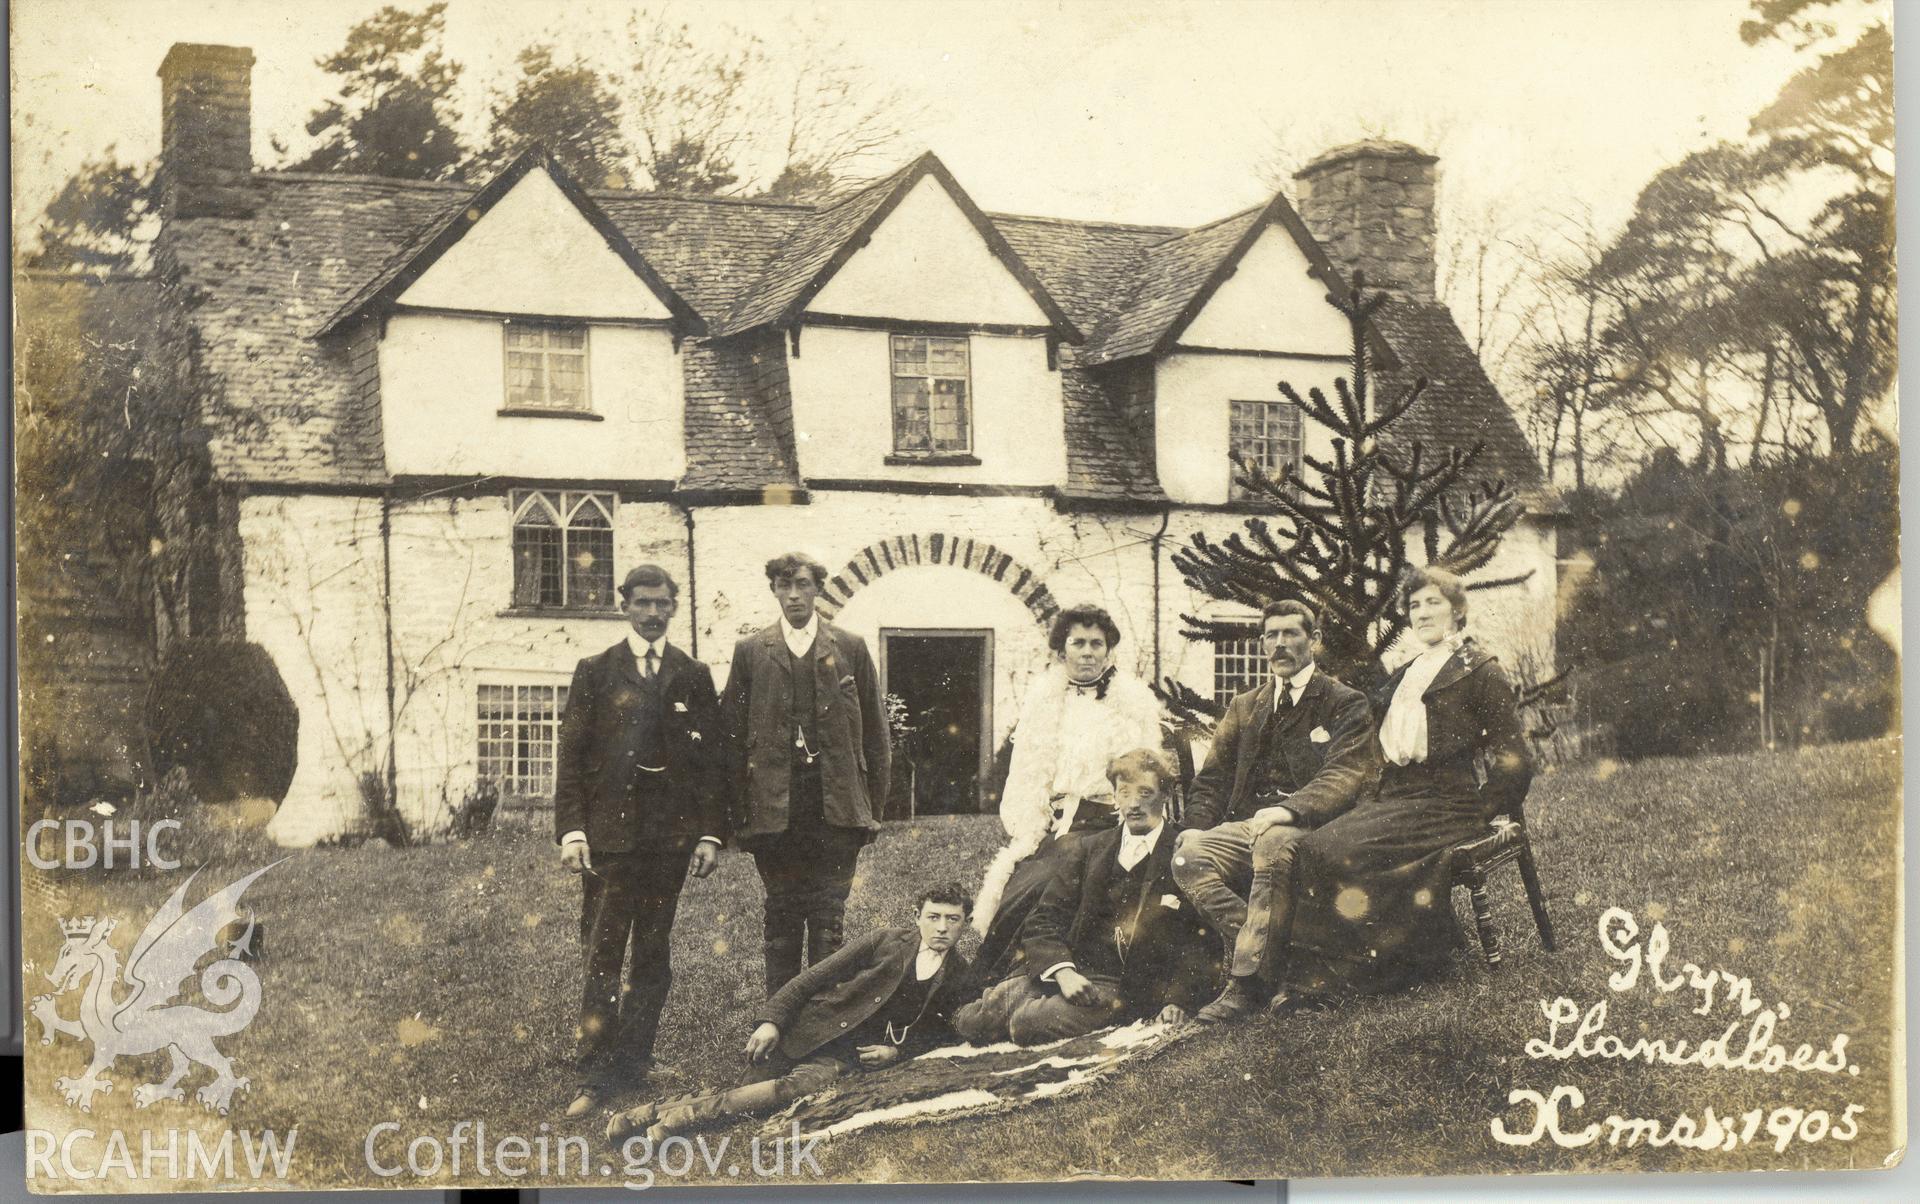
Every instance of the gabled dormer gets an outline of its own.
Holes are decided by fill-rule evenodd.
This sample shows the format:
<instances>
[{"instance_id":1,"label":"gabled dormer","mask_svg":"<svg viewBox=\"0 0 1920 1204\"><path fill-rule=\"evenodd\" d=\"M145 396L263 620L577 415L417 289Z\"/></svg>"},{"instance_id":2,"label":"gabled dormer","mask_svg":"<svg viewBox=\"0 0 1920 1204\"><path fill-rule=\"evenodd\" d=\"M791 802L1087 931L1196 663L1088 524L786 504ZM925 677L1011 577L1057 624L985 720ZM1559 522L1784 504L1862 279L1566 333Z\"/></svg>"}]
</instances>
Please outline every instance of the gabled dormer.
<instances>
[{"instance_id":1,"label":"gabled dormer","mask_svg":"<svg viewBox=\"0 0 1920 1204\"><path fill-rule=\"evenodd\" d=\"M706 329L702 321L560 166L542 151L532 150L428 224L326 324L322 334L348 333L377 345L379 400L386 466L392 475L672 481L685 469L679 342Z\"/></svg>"},{"instance_id":2,"label":"gabled dormer","mask_svg":"<svg viewBox=\"0 0 1920 1204\"><path fill-rule=\"evenodd\" d=\"M785 334L799 469L808 482L918 480L1045 488L1064 478L1064 427L1057 349L1082 337L1077 327L937 158L928 153L901 171L814 213L797 228L727 320L726 334L775 327Z\"/></svg>"},{"instance_id":3,"label":"gabled dormer","mask_svg":"<svg viewBox=\"0 0 1920 1204\"><path fill-rule=\"evenodd\" d=\"M1177 502L1225 505L1242 499L1232 479L1234 457L1249 456L1271 471L1330 453L1329 436L1283 398L1277 385L1284 379L1305 395L1312 386L1328 390L1345 373L1351 350L1347 322L1325 299L1345 284L1283 193L1264 205L1165 239L1143 250L1133 293L1093 337L1082 359L1092 365L1136 364L1135 373L1151 371L1156 473L1164 491ZM1376 347L1381 359L1391 358L1383 342Z\"/></svg>"}]
</instances>

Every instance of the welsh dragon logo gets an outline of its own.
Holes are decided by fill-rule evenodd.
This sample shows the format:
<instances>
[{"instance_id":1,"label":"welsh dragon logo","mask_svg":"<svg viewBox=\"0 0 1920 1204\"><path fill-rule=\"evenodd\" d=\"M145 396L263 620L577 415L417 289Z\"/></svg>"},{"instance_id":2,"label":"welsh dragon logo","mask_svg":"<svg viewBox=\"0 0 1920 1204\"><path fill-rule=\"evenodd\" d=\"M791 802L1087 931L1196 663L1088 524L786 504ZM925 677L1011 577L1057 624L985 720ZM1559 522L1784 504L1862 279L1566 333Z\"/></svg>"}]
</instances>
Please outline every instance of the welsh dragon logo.
<instances>
[{"instance_id":1,"label":"welsh dragon logo","mask_svg":"<svg viewBox=\"0 0 1920 1204\"><path fill-rule=\"evenodd\" d=\"M166 1079L133 1087L132 1102L142 1109L160 1100L185 1101L180 1082L197 1063L214 1071L215 1078L195 1093L207 1110L228 1114L235 1091L251 1086L214 1044L214 1039L244 1030L258 1011L262 986L253 968L237 958L252 937L252 914L240 939L223 946L219 934L241 919L237 904L243 893L271 864L234 881L187 910L182 903L197 870L157 910L134 945L122 975L119 953L107 939L118 921L89 916L61 921L65 940L48 978L57 990L33 998L29 1011L43 1026L42 1045L63 1034L93 1043L92 1060L80 1078L58 1076L53 1083L68 1104L90 1113L94 1096L114 1089L103 1073L119 1058L167 1050L171 1060ZM173 1001L208 953L221 955L198 971L201 994L219 1011ZM77 1020L63 1018L56 1010L58 998L85 984Z\"/></svg>"}]
</instances>

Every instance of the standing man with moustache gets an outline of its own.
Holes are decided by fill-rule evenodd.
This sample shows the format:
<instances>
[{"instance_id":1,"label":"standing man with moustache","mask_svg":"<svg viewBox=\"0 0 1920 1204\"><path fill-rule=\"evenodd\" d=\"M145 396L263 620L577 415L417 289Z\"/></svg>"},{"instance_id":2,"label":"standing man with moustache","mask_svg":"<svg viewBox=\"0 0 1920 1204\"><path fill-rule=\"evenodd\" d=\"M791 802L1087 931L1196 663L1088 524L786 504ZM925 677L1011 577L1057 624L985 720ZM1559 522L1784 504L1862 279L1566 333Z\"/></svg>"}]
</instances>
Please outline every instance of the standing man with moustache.
<instances>
[{"instance_id":1,"label":"standing man with moustache","mask_svg":"<svg viewBox=\"0 0 1920 1204\"><path fill-rule=\"evenodd\" d=\"M598 1106L618 1084L644 1079L650 1071L659 1019L672 982L669 940L685 875L704 879L716 866L727 823L721 787L723 745L718 700L710 669L667 641L668 626L677 609L677 582L660 567L648 564L631 569L619 590L632 631L621 642L577 664L558 737L555 819L562 864L583 879L581 938L586 964L578 1042L579 1088L565 1114L575 1118Z\"/></svg>"},{"instance_id":2,"label":"standing man with moustache","mask_svg":"<svg viewBox=\"0 0 1920 1204\"><path fill-rule=\"evenodd\" d=\"M890 771L890 740L876 669L863 639L820 618L815 604L826 579L825 566L803 553L790 553L770 559L764 570L781 614L776 623L737 643L721 708L733 761L729 792L739 844L753 855L766 891L764 921L765 986L770 997L801 971L802 958L817 965L842 946L845 908L860 850L878 834L874 800L886 798Z\"/></svg>"}]
</instances>

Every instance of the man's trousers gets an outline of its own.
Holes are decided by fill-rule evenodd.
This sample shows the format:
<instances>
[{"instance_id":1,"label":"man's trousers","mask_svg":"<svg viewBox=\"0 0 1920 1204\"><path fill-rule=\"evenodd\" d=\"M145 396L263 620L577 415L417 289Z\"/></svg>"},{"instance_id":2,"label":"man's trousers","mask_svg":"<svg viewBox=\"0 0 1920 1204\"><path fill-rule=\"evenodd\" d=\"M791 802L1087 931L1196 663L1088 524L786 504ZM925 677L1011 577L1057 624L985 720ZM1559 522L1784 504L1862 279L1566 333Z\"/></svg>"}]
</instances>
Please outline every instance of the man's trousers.
<instances>
[{"instance_id":1,"label":"man's trousers","mask_svg":"<svg viewBox=\"0 0 1920 1204\"><path fill-rule=\"evenodd\" d=\"M1009 1040L1024 1046L1038 1045L1083 1035L1124 1021L1128 1013L1127 1002L1117 979L1101 975L1088 975L1088 980L1100 993L1094 1005L1085 1006L1068 1001L1055 986L1037 983L1024 972L1008 977L954 1014L954 1028L967 1042L977 1045Z\"/></svg>"},{"instance_id":2,"label":"man's trousers","mask_svg":"<svg viewBox=\"0 0 1920 1204\"><path fill-rule=\"evenodd\" d=\"M1214 925L1232 951L1230 972L1235 977L1271 976L1277 969L1272 960L1275 943L1285 939L1291 908L1294 845L1309 830L1289 825L1270 825L1256 837L1248 821L1231 821L1206 830L1182 832L1172 863L1177 884Z\"/></svg>"},{"instance_id":3,"label":"man's trousers","mask_svg":"<svg viewBox=\"0 0 1920 1204\"><path fill-rule=\"evenodd\" d=\"M644 1071L651 1059L660 1016L672 983L670 937L695 838L668 838L627 853L592 852L592 869L582 873L583 903L580 931L586 966L578 1041L578 1060L583 1086L608 1089Z\"/></svg>"},{"instance_id":4,"label":"man's trousers","mask_svg":"<svg viewBox=\"0 0 1920 1204\"><path fill-rule=\"evenodd\" d=\"M839 828L817 821L806 826L757 841L752 853L766 892L764 918L766 992L769 997L799 973L804 953L807 964L816 964L839 949L844 942L844 914L859 856L868 838L864 830Z\"/></svg>"}]
</instances>

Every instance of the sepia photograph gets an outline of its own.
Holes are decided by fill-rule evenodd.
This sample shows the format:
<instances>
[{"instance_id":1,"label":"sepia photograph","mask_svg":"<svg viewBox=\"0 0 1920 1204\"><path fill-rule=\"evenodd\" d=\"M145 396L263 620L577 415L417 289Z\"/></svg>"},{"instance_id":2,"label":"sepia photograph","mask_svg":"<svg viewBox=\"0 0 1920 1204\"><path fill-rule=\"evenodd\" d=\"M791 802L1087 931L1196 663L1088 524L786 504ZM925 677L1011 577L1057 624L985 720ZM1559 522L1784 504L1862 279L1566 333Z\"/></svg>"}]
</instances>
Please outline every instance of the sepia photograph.
<instances>
[{"instance_id":1,"label":"sepia photograph","mask_svg":"<svg viewBox=\"0 0 1920 1204\"><path fill-rule=\"evenodd\" d=\"M12 300L26 1188L35 1193L811 1185L1881 1169L1907 1150L1892 0L1072 1L22 0L11 7Z\"/></svg>"}]
</instances>

